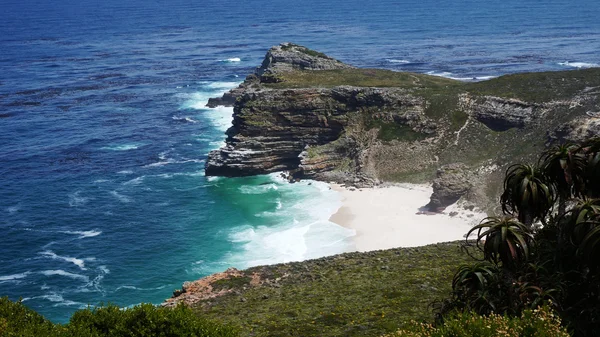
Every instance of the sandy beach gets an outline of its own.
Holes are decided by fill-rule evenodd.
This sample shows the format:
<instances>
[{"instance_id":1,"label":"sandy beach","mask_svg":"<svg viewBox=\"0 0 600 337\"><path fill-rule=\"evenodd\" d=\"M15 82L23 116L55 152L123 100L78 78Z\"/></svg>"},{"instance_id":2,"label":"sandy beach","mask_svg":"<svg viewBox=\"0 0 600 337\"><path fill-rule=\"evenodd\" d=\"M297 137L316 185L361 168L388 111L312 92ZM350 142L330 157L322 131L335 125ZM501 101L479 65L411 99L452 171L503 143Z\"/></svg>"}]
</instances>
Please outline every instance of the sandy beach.
<instances>
[{"instance_id":1,"label":"sandy beach","mask_svg":"<svg viewBox=\"0 0 600 337\"><path fill-rule=\"evenodd\" d=\"M356 231L355 244L358 251L367 251L400 247L411 247L463 239L465 235L472 226L480 222L487 215L477 210L467 210L460 203L449 206L442 214L418 214L429 201L432 191L431 186L423 185L406 184L383 187L356 189L349 189L332 183L331 187L342 195L343 206L329 220L333 222Z\"/></svg>"}]
</instances>

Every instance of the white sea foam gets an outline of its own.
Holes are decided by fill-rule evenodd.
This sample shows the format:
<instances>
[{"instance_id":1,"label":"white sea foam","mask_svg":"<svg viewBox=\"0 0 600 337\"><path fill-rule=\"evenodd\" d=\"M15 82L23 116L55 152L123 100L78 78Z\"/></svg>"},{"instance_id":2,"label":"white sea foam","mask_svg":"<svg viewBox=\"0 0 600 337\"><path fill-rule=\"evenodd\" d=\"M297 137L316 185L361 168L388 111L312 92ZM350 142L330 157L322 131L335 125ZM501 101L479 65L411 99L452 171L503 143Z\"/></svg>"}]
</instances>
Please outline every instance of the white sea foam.
<instances>
[{"instance_id":1,"label":"white sea foam","mask_svg":"<svg viewBox=\"0 0 600 337\"><path fill-rule=\"evenodd\" d=\"M142 176L132 179L121 184L124 185L138 185L142 183L144 181L145 177L143 174Z\"/></svg>"},{"instance_id":2,"label":"white sea foam","mask_svg":"<svg viewBox=\"0 0 600 337\"><path fill-rule=\"evenodd\" d=\"M46 251L39 253L39 254L45 257L50 258L55 260L59 260L72 263L79 267L82 270L86 270L85 263L87 261L92 261L96 259L94 258L88 258L82 259L73 257L63 256L58 255L55 253L51 251Z\"/></svg>"},{"instance_id":3,"label":"white sea foam","mask_svg":"<svg viewBox=\"0 0 600 337\"><path fill-rule=\"evenodd\" d=\"M186 116L173 116L172 119L178 121L183 121L191 123L197 123L199 122L190 117Z\"/></svg>"},{"instance_id":4,"label":"white sea foam","mask_svg":"<svg viewBox=\"0 0 600 337\"><path fill-rule=\"evenodd\" d=\"M246 268L251 266L303 260L355 250L351 238L356 232L330 222L329 218L341 205L340 195L325 183L307 180L294 184L290 184L280 177L278 173L270 174L268 183L261 185L244 185L238 188L243 194L261 194L270 191L277 191L278 195L274 200L275 206L270 210L261 212L253 215L264 219L270 225L246 225L235 228L226 234L229 241L235 244L238 249L233 251L222 260L223 266L215 264L202 264L195 267L197 271L208 272L216 271L226 266L233 266L241 268Z\"/></svg>"},{"instance_id":5,"label":"white sea foam","mask_svg":"<svg viewBox=\"0 0 600 337\"><path fill-rule=\"evenodd\" d=\"M218 60L221 62L226 62L230 63L237 62L241 62L241 59L237 57L233 57L235 58L230 58L222 60Z\"/></svg>"},{"instance_id":6,"label":"white sea foam","mask_svg":"<svg viewBox=\"0 0 600 337\"><path fill-rule=\"evenodd\" d=\"M119 174L126 175L133 174L133 171L131 170L123 170L116 173Z\"/></svg>"},{"instance_id":7,"label":"white sea foam","mask_svg":"<svg viewBox=\"0 0 600 337\"><path fill-rule=\"evenodd\" d=\"M23 299L23 301L27 300L36 299L45 299L56 304L52 305L55 307L60 306L79 306L79 308L84 308L87 306L81 302L77 302L69 300L65 300L62 295L55 293L50 293L50 294Z\"/></svg>"},{"instance_id":8,"label":"white sea foam","mask_svg":"<svg viewBox=\"0 0 600 337\"><path fill-rule=\"evenodd\" d=\"M69 194L68 193L69 202L69 206L72 207L80 207L86 204L90 199L90 198L81 196L81 191L76 191L76 192Z\"/></svg>"},{"instance_id":9,"label":"white sea foam","mask_svg":"<svg viewBox=\"0 0 600 337\"><path fill-rule=\"evenodd\" d=\"M143 146L143 144L139 144L135 143L137 144L123 144L107 146L101 148L102 150L121 151L125 151L137 149L142 146Z\"/></svg>"},{"instance_id":10,"label":"white sea foam","mask_svg":"<svg viewBox=\"0 0 600 337\"><path fill-rule=\"evenodd\" d=\"M63 270L47 270L39 272L42 274L49 277L52 276L62 276L86 282L89 282L89 277L84 275L73 273L68 272Z\"/></svg>"},{"instance_id":11,"label":"white sea foam","mask_svg":"<svg viewBox=\"0 0 600 337\"><path fill-rule=\"evenodd\" d=\"M21 273L9 275L0 276L0 283L8 282L13 281L17 281L25 278L32 273L28 271L28 272Z\"/></svg>"},{"instance_id":12,"label":"white sea foam","mask_svg":"<svg viewBox=\"0 0 600 337\"><path fill-rule=\"evenodd\" d=\"M566 62L562 62L558 63L559 65L577 68L591 68L600 67L600 65L596 63L577 62L573 62L567 61Z\"/></svg>"},{"instance_id":13,"label":"white sea foam","mask_svg":"<svg viewBox=\"0 0 600 337\"><path fill-rule=\"evenodd\" d=\"M496 76L489 75L485 76L463 77L459 77L453 76L453 73L449 72L440 72L430 71L426 73L426 74L434 76L442 77L460 81L470 82L477 81L489 80L490 79L498 77Z\"/></svg>"},{"instance_id":14,"label":"white sea foam","mask_svg":"<svg viewBox=\"0 0 600 337\"><path fill-rule=\"evenodd\" d=\"M407 64L412 62L410 62L410 61L402 59L388 59L387 61L391 63Z\"/></svg>"},{"instance_id":15,"label":"white sea foam","mask_svg":"<svg viewBox=\"0 0 600 337\"><path fill-rule=\"evenodd\" d=\"M63 231L63 233L73 235L78 235L79 240L80 239L94 237L99 235L102 234L102 231L92 230L88 230L90 231Z\"/></svg>"},{"instance_id":16,"label":"white sea foam","mask_svg":"<svg viewBox=\"0 0 600 337\"><path fill-rule=\"evenodd\" d=\"M110 194L112 195L118 200L123 203L131 203L132 201L133 200L129 197L121 194L116 191L111 191Z\"/></svg>"},{"instance_id":17,"label":"white sea foam","mask_svg":"<svg viewBox=\"0 0 600 337\"><path fill-rule=\"evenodd\" d=\"M18 205L14 205L16 206L11 206L6 208L6 209L9 214L13 214L17 212L20 208L20 206Z\"/></svg>"}]
</instances>

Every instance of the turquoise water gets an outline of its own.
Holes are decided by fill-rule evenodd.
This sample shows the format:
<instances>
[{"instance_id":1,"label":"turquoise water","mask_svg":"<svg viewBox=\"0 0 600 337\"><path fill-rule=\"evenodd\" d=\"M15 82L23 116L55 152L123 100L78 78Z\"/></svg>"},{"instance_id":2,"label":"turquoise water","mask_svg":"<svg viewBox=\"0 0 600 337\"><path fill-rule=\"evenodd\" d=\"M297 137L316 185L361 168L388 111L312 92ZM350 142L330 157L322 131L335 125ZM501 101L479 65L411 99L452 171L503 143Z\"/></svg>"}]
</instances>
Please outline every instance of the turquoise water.
<instances>
[{"instance_id":1,"label":"turquoise water","mask_svg":"<svg viewBox=\"0 0 600 337\"><path fill-rule=\"evenodd\" d=\"M600 7L597 1L407 1L297 1L115 1L67 0L55 2L5 0L0 5L0 227L4 239L0 242L0 295L18 299L52 319L62 323L78 308L109 301L125 307L142 302L160 303L184 282L233 266L241 269L253 265L305 259L350 250L352 232L326 221L341 204L338 195L321 182L285 183L277 174L237 179L205 178L203 170L207 152L221 145L230 122L232 109L204 109L207 99L237 85L261 60L269 46L288 40L322 51L353 65L413 71L463 79L482 79L514 72L571 69L600 65L600 23L596 17Z\"/></svg>"}]
</instances>

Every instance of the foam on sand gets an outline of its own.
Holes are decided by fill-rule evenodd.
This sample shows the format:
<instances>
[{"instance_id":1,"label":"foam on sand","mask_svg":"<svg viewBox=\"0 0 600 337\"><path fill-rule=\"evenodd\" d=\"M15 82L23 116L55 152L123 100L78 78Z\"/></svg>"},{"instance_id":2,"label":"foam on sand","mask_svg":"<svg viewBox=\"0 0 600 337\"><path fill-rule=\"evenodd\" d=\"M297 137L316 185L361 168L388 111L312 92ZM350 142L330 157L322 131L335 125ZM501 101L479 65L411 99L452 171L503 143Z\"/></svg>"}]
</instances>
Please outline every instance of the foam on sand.
<instances>
[{"instance_id":1,"label":"foam on sand","mask_svg":"<svg viewBox=\"0 0 600 337\"><path fill-rule=\"evenodd\" d=\"M336 214L331 217L331 221L352 229L356 230L355 243L358 251L367 251L400 247L413 247L442 242L461 240L472 227L486 217L485 213L474 211L468 211L456 204L450 206L442 214L427 215L422 213L421 209L428 203L433 189L427 185L414 185L404 184L394 186L374 188L367 188L353 191L334 184L334 188L340 192L343 198L343 205Z\"/></svg>"}]
</instances>

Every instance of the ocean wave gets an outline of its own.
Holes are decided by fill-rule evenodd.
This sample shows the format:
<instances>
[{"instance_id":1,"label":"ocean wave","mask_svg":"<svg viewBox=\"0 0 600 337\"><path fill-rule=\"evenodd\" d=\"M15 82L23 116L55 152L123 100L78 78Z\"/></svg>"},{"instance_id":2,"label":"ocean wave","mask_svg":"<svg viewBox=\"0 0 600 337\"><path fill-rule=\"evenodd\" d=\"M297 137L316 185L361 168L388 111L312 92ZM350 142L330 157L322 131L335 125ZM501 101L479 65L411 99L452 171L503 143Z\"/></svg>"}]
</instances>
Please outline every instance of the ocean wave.
<instances>
[{"instance_id":1,"label":"ocean wave","mask_svg":"<svg viewBox=\"0 0 600 337\"><path fill-rule=\"evenodd\" d=\"M62 231L62 233L73 235L78 235L79 240L80 239L94 237L99 235L102 234L102 231L92 230L88 230L90 231Z\"/></svg>"},{"instance_id":2,"label":"ocean wave","mask_svg":"<svg viewBox=\"0 0 600 337\"><path fill-rule=\"evenodd\" d=\"M148 291L152 291L159 290L166 288L166 285L159 286L157 287L147 288L143 288L130 285L123 285L116 288L115 291L118 291L123 289L128 290Z\"/></svg>"},{"instance_id":3,"label":"ocean wave","mask_svg":"<svg viewBox=\"0 0 600 337\"><path fill-rule=\"evenodd\" d=\"M220 261L227 264L242 268L265 264L270 264L305 260L354 250L354 245L350 238L356 234L354 230L342 227L329 221L330 216L337 211L341 205L340 195L325 183L321 182L305 180L295 184L290 184L275 173L268 176L268 181L261 185L243 185L237 188L243 194L259 194L271 191L278 191L275 195L264 194L261 198L266 202L272 202L272 208L267 210L262 209L254 214L254 218L268 218L267 220L237 227L225 233L229 242L233 243L236 248ZM197 271L208 272L215 272L217 266L212 264L203 264L194 267ZM270 225L256 225L263 223Z\"/></svg>"},{"instance_id":4,"label":"ocean wave","mask_svg":"<svg viewBox=\"0 0 600 337\"><path fill-rule=\"evenodd\" d=\"M11 206L6 208L6 210L9 214L13 214L20 210L20 205L14 205L16 206Z\"/></svg>"},{"instance_id":5,"label":"ocean wave","mask_svg":"<svg viewBox=\"0 0 600 337\"><path fill-rule=\"evenodd\" d=\"M11 282L13 281L16 282L25 278L32 273L28 271L27 272L9 275L0 276L0 283Z\"/></svg>"},{"instance_id":6,"label":"ocean wave","mask_svg":"<svg viewBox=\"0 0 600 337\"><path fill-rule=\"evenodd\" d=\"M61 306L79 306L79 308L84 308L88 306L83 303L69 300L65 300L62 295L55 293L50 293L50 294L32 297L24 299L22 300L25 301L36 299L44 299L49 301L55 303L54 307Z\"/></svg>"},{"instance_id":7,"label":"ocean wave","mask_svg":"<svg viewBox=\"0 0 600 337\"><path fill-rule=\"evenodd\" d=\"M133 143L135 144L124 144L114 145L102 147L100 148L101 150L120 151L125 151L137 149L142 146L143 146L143 144L139 144Z\"/></svg>"},{"instance_id":8,"label":"ocean wave","mask_svg":"<svg viewBox=\"0 0 600 337\"><path fill-rule=\"evenodd\" d=\"M58 255L55 253L51 251L45 251L38 254L42 255L44 257L50 258L54 260L64 261L67 262L72 263L79 267L82 270L88 270L85 266L85 262L88 261L93 261L96 259L94 258L86 258L82 259L73 257L63 256Z\"/></svg>"},{"instance_id":9,"label":"ocean wave","mask_svg":"<svg viewBox=\"0 0 600 337\"><path fill-rule=\"evenodd\" d=\"M219 62L223 62L230 63L241 62L241 58L235 57L234 58L230 58L221 60L219 60Z\"/></svg>"},{"instance_id":10,"label":"ocean wave","mask_svg":"<svg viewBox=\"0 0 600 337\"><path fill-rule=\"evenodd\" d=\"M561 62L557 64L559 65L571 67L578 68L580 69L583 68L593 68L600 67L600 64L595 63L579 62L573 62L567 61L565 62Z\"/></svg>"},{"instance_id":11,"label":"ocean wave","mask_svg":"<svg viewBox=\"0 0 600 337\"><path fill-rule=\"evenodd\" d=\"M192 123L197 123L199 122L193 119L193 118L186 116L181 117L179 116L173 116L172 119L176 121L180 121Z\"/></svg>"},{"instance_id":12,"label":"ocean wave","mask_svg":"<svg viewBox=\"0 0 600 337\"><path fill-rule=\"evenodd\" d=\"M270 183L272 184L254 185L243 185L239 187L239 191L243 194L263 194L272 191L276 191L280 188L274 183Z\"/></svg>"},{"instance_id":13,"label":"ocean wave","mask_svg":"<svg viewBox=\"0 0 600 337\"><path fill-rule=\"evenodd\" d=\"M142 183L144 181L145 177L143 174L142 176L138 177L135 178L122 183L122 185L138 185Z\"/></svg>"},{"instance_id":14,"label":"ocean wave","mask_svg":"<svg viewBox=\"0 0 600 337\"><path fill-rule=\"evenodd\" d=\"M402 59L387 59L388 62L392 63L407 64L411 63L410 61Z\"/></svg>"},{"instance_id":15,"label":"ocean wave","mask_svg":"<svg viewBox=\"0 0 600 337\"><path fill-rule=\"evenodd\" d=\"M69 202L69 206L72 207L79 207L84 205L91 199L89 198L80 196L81 191L76 191L76 192L69 194L68 193Z\"/></svg>"},{"instance_id":16,"label":"ocean wave","mask_svg":"<svg viewBox=\"0 0 600 337\"><path fill-rule=\"evenodd\" d=\"M131 203L133 200L129 197L121 194L116 191L111 191L110 194L112 195L118 200L123 203Z\"/></svg>"},{"instance_id":17,"label":"ocean wave","mask_svg":"<svg viewBox=\"0 0 600 337\"><path fill-rule=\"evenodd\" d=\"M460 81L467 82L482 81L492 79L498 77L496 76L489 75L485 76L463 77L459 77L453 76L453 73L449 72L442 72L430 71L425 74L427 74L433 76L442 77Z\"/></svg>"},{"instance_id":18,"label":"ocean wave","mask_svg":"<svg viewBox=\"0 0 600 337\"><path fill-rule=\"evenodd\" d=\"M41 271L40 273L44 275L49 277L52 276L62 276L86 282L89 282L89 277L84 275L73 273L72 273L62 270L58 269L60 270L49 270Z\"/></svg>"}]
</instances>

